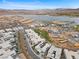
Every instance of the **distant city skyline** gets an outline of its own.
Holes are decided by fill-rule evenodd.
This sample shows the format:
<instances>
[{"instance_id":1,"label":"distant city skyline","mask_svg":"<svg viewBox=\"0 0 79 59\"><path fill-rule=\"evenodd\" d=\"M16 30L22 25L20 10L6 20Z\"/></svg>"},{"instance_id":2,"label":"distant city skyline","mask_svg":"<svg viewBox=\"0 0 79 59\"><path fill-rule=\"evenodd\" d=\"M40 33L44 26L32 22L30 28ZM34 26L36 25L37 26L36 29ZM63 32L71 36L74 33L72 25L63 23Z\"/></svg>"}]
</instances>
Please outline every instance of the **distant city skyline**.
<instances>
[{"instance_id":1,"label":"distant city skyline","mask_svg":"<svg viewBox=\"0 0 79 59\"><path fill-rule=\"evenodd\" d=\"M79 8L79 0L0 0L0 8L5 9L49 9L62 8Z\"/></svg>"}]
</instances>

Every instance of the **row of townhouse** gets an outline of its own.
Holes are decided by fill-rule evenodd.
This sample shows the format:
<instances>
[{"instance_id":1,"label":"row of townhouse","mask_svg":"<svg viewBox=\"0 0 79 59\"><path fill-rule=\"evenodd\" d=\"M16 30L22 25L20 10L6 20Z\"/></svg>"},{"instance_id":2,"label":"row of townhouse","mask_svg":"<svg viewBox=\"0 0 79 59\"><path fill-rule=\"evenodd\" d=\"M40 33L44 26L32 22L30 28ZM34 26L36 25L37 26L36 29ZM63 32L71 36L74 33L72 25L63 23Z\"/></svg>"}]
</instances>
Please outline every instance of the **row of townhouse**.
<instances>
[{"instance_id":1,"label":"row of townhouse","mask_svg":"<svg viewBox=\"0 0 79 59\"><path fill-rule=\"evenodd\" d=\"M37 33L36 33L30 29L24 31L27 33L24 35L28 37L31 44L32 45L38 44L38 43L46 40L40 38Z\"/></svg>"},{"instance_id":2,"label":"row of townhouse","mask_svg":"<svg viewBox=\"0 0 79 59\"><path fill-rule=\"evenodd\" d=\"M25 29L21 26L17 26L17 27L10 28L2 29L1 28L0 33L7 32L9 32L21 30Z\"/></svg>"},{"instance_id":3,"label":"row of townhouse","mask_svg":"<svg viewBox=\"0 0 79 59\"><path fill-rule=\"evenodd\" d=\"M38 55L44 58L51 59L60 59L62 49L60 48L58 48L45 41L45 39L40 38L40 36L32 30L30 29L24 31L27 33L24 35L27 36L29 39L29 43L30 41L31 46L34 46L34 50L37 54ZM40 42L40 43L39 44L39 42Z\"/></svg>"},{"instance_id":4,"label":"row of townhouse","mask_svg":"<svg viewBox=\"0 0 79 59\"><path fill-rule=\"evenodd\" d=\"M17 31L22 30L23 30L23 27L21 26L17 27L16 27L4 29L0 30L0 59L20 59L17 53L17 43L16 42L18 38L17 39L16 33Z\"/></svg>"},{"instance_id":5,"label":"row of townhouse","mask_svg":"<svg viewBox=\"0 0 79 59\"><path fill-rule=\"evenodd\" d=\"M16 57L16 53L17 55L16 50L16 44L12 44L12 42L15 42L16 38L14 35L15 35L15 32L1 32L0 35L0 59L19 59L17 58Z\"/></svg>"}]
</instances>

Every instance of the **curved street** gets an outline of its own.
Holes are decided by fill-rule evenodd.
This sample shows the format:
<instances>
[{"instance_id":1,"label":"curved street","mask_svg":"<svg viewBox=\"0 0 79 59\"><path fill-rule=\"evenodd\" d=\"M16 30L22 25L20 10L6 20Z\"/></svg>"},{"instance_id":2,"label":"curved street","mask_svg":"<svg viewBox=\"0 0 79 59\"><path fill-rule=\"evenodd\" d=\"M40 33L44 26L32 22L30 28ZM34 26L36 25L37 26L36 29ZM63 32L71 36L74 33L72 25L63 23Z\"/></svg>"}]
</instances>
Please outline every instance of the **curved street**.
<instances>
[{"instance_id":1,"label":"curved street","mask_svg":"<svg viewBox=\"0 0 79 59\"><path fill-rule=\"evenodd\" d=\"M29 42L29 40L27 36L25 37L26 39L25 40L27 49L30 55L33 59L43 59L41 58L37 55L36 54L33 50Z\"/></svg>"}]
</instances>

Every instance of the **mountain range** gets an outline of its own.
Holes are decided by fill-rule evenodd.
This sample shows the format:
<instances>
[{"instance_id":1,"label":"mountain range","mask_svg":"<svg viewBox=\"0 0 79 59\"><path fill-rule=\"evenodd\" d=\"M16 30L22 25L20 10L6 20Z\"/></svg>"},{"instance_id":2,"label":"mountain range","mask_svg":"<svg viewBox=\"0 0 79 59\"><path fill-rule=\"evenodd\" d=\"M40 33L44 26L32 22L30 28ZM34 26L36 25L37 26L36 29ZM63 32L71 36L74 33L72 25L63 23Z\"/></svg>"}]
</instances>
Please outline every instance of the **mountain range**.
<instances>
[{"instance_id":1,"label":"mountain range","mask_svg":"<svg viewBox=\"0 0 79 59\"><path fill-rule=\"evenodd\" d=\"M8 10L4 9L0 9L0 15L7 15L5 14L9 15L11 14L12 15L18 14L29 15L45 15L58 16L65 16L63 15L68 16L79 16L79 8L75 9L67 9L60 8L56 9L45 9L35 10L31 10L19 9L20 10L16 9L12 9L14 10L6 9Z\"/></svg>"}]
</instances>

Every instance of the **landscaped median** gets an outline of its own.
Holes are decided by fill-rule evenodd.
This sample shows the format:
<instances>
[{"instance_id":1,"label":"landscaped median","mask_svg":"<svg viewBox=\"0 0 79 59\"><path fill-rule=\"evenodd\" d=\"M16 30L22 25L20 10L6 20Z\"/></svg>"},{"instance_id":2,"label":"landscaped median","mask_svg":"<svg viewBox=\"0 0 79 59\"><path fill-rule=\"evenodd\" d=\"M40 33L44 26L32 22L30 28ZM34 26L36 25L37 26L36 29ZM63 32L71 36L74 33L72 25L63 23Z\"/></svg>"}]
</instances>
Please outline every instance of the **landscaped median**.
<instances>
[{"instance_id":1,"label":"landscaped median","mask_svg":"<svg viewBox=\"0 0 79 59\"><path fill-rule=\"evenodd\" d=\"M76 31L79 31L79 25L75 25L74 28Z\"/></svg>"},{"instance_id":2,"label":"landscaped median","mask_svg":"<svg viewBox=\"0 0 79 59\"><path fill-rule=\"evenodd\" d=\"M47 31L39 29L34 29L35 32L38 33L39 36L45 39L47 40L45 41L52 42L51 39L51 38L48 33Z\"/></svg>"}]
</instances>

